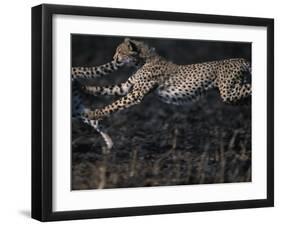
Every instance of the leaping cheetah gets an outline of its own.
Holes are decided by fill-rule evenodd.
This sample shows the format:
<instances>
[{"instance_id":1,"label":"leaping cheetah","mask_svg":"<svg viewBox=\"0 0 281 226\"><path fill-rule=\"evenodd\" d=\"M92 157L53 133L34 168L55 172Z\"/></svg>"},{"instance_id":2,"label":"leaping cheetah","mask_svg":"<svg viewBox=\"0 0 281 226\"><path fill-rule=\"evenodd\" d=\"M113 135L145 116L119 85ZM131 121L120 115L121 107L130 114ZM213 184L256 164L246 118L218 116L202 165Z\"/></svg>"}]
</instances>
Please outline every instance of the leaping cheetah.
<instances>
[{"instance_id":1,"label":"leaping cheetah","mask_svg":"<svg viewBox=\"0 0 281 226\"><path fill-rule=\"evenodd\" d=\"M168 61L157 54L155 50L142 42L133 40L126 38L117 48L113 58L113 62L123 65L135 65L137 70L127 81L118 85L101 87L88 85L81 86L84 92L94 95L119 95L123 97L109 105L99 109L93 110L86 110L82 112L83 118L88 121L99 120L115 112L132 106L141 103L143 98L150 92L155 92L164 103L180 105L197 100L202 94L211 89L218 89L222 100L227 103L234 103L251 95L251 85L246 76L251 74L249 62L242 58L221 60L195 64L185 65L178 65ZM83 79L95 75L97 71L85 68L72 68L72 76ZM108 72L111 67L104 67L105 72Z\"/></svg>"}]
</instances>

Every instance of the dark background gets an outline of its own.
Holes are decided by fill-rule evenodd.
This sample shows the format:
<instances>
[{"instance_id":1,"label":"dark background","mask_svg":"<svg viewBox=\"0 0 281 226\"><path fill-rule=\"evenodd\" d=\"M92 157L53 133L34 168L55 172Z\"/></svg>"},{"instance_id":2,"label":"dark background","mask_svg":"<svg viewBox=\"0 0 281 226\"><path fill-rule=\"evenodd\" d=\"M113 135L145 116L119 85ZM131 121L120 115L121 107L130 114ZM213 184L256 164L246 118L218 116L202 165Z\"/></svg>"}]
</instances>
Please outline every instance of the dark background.
<instances>
[{"instance_id":1,"label":"dark background","mask_svg":"<svg viewBox=\"0 0 281 226\"><path fill-rule=\"evenodd\" d=\"M152 186L213 183L243 182L251 180L251 104L229 105L222 102L216 90L209 92L196 103L190 106L178 106L162 103L153 93L148 95L141 104L132 107L114 114L101 122L115 144L111 150L107 150L99 134L94 131L80 143L72 146L72 189L83 189ZM232 58L244 58L251 62L251 43L208 41L130 37L133 39L140 40L155 48L158 54L177 64L188 64ZM72 34L72 66L97 66L111 61L117 47L126 37L84 35ZM102 85L117 84L124 81L134 73L134 68L122 68L117 72L95 80L94 85ZM91 96L86 103L91 105L93 109L103 107L119 97L97 97Z\"/></svg>"}]
</instances>

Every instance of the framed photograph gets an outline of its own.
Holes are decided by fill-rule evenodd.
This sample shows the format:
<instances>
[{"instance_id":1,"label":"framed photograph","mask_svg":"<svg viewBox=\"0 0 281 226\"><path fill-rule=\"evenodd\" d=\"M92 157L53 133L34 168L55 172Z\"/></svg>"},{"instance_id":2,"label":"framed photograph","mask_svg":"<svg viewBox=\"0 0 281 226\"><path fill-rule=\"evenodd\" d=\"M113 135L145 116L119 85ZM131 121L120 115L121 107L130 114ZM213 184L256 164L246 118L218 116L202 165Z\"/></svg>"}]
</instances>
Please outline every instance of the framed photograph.
<instances>
[{"instance_id":1,"label":"framed photograph","mask_svg":"<svg viewBox=\"0 0 281 226\"><path fill-rule=\"evenodd\" d=\"M32 8L32 217L41 221L47 221L126 216L263 207L274 206L274 130L273 126L274 80L274 19L136 10L43 4Z\"/></svg>"}]
</instances>

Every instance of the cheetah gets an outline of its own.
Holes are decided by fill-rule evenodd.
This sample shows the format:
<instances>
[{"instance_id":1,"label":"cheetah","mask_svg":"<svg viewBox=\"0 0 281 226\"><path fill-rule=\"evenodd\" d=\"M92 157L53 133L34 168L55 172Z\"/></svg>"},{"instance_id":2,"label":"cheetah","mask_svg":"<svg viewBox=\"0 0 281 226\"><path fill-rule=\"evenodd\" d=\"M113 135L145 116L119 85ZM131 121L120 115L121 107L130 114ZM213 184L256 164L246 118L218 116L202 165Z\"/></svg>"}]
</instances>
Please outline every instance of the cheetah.
<instances>
[{"instance_id":1,"label":"cheetah","mask_svg":"<svg viewBox=\"0 0 281 226\"><path fill-rule=\"evenodd\" d=\"M242 58L227 59L223 60L185 65L178 65L169 61L157 54L154 48L152 48L140 41L133 40L126 38L117 48L113 60L124 65L134 65L137 69L135 73L125 82L117 85L103 87L88 85L82 85L82 90L86 93L93 95L118 95L122 97L111 104L100 109L83 111L82 115L86 120L101 120L113 113L141 103L144 97L151 92L155 93L162 101L169 104L182 105L196 101L207 91L213 89L218 90L223 102L228 103L235 103L247 97L251 96L251 84L248 79L251 74L250 63ZM86 72L73 69L75 76L86 76Z\"/></svg>"}]
</instances>

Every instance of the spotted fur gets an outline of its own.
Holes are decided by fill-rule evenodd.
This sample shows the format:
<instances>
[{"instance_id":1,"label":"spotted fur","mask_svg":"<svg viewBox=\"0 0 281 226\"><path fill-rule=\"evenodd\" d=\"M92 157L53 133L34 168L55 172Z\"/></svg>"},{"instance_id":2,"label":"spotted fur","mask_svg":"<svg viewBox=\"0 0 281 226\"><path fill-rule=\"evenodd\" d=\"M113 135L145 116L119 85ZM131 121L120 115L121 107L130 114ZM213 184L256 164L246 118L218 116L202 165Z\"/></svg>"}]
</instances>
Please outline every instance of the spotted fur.
<instances>
[{"instance_id":1,"label":"spotted fur","mask_svg":"<svg viewBox=\"0 0 281 226\"><path fill-rule=\"evenodd\" d=\"M126 40L117 47L114 60L128 64L134 65L139 69L124 83L110 87L85 86L84 91L94 95L124 95L120 99L103 108L83 113L84 117L91 120L100 120L109 115L115 112L132 106L141 103L143 98L150 92L156 93L163 102L170 104L181 105L198 100L200 96L210 89L218 89L222 100L227 103L235 103L242 99L251 95L251 85L249 81L250 71L250 64L246 60L241 58L216 61L186 65L178 65L168 61L156 53L154 49L141 42L128 39L124 39Z\"/></svg>"},{"instance_id":2,"label":"spotted fur","mask_svg":"<svg viewBox=\"0 0 281 226\"><path fill-rule=\"evenodd\" d=\"M112 61L99 66L89 67L72 67L71 70L71 75L73 79L77 79L81 81L81 80L88 81L91 79L101 77L105 75L107 75L117 70L124 65L124 63L117 60L112 60Z\"/></svg>"}]
</instances>

